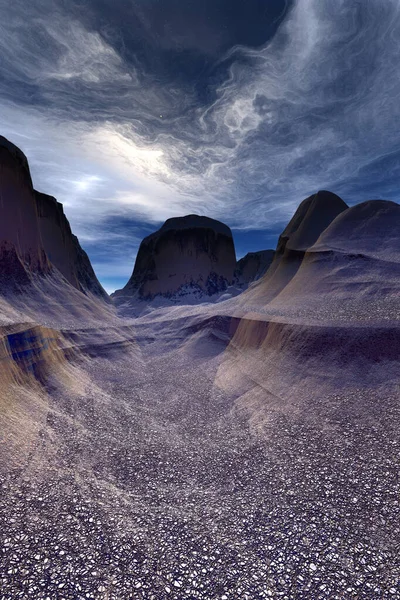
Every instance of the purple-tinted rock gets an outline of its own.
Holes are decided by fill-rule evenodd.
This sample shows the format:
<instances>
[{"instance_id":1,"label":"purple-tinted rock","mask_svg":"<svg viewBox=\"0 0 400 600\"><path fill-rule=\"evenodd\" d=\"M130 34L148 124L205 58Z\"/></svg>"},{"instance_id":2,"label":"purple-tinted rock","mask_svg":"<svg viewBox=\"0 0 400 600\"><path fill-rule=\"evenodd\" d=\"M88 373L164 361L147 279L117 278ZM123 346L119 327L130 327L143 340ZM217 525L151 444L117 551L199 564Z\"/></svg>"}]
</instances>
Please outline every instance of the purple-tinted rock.
<instances>
[{"instance_id":1,"label":"purple-tinted rock","mask_svg":"<svg viewBox=\"0 0 400 600\"><path fill-rule=\"evenodd\" d=\"M151 299L157 296L171 297L193 293L200 295L210 296L223 291L233 283L236 261L234 245L231 230L221 222L205 217L193 215L183 217L168 219L160 229L143 240L139 249L133 273L126 286L115 293L115 297L137 297L143 299Z\"/></svg>"},{"instance_id":2,"label":"purple-tinted rock","mask_svg":"<svg viewBox=\"0 0 400 600\"><path fill-rule=\"evenodd\" d=\"M46 272L50 268L44 251L40 233L36 203L28 163L25 154L3 137L0 137L0 271L3 281L5 273L9 276L12 270L20 283L24 279L29 279L28 272Z\"/></svg>"},{"instance_id":3,"label":"purple-tinted rock","mask_svg":"<svg viewBox=\"0 0 400 600\"><path fill-rule=\"evenodd\" d=\"M72 233L68 220L64 214L62 205L50 196L35 191L33 187L28 162L23 152L5 138L0 136L0 280L5 289L18 289L31 281L32 274L46 275L57 269L73 287L85 293L90 292L104 298L108 298L95 275L87 255L82 249L77 238Z\"/></svg>"},{"instance_id":4,"label":"purple-tinted rock","mask_svg":"<svg viewBox=\"0 0 400 600\"><path fill-rule=\"evenodd\" d=\"M243 303L250 299L246 294L252 295L260 301L266 302L278 295L295 275L303 260L306 252L317 240L322 233L336 217L348 209L348 205L336 194L326 191L320 191L301 202L294 215L280 236L278 242L274 258L268 270L260 280L257 286L245 293Z\"/></svg>"},{"instance_id":5,"label":"purple-tinted rock","mask_svg":"<svg viewBox=\"0 0 400 600\"><path fill-rule=\"evenodd\" d=\"M72 233L70 225L64 213L62 204L52 197L36 191L35 196L38 210L39 224L41 234L45 251L49 260L67 280L73 286L84 293L89 292L99 296L107 297L106 293L97 279L86 252L82 249L76 236Z\"/></svg>"},{"instance_id":6,"label":"purple-tinted rock","mask_svg":"<svg viewBox=\"0 0 400 600\"><path fill-rule=\"evenodd\" d=\"M258 280L265 274L272 262L275 254L275 250L262 250L264 251L249 252L237 262L235 272L235 283L240 287L246 287L251 283Z\"/></svg>"}]
</instances>

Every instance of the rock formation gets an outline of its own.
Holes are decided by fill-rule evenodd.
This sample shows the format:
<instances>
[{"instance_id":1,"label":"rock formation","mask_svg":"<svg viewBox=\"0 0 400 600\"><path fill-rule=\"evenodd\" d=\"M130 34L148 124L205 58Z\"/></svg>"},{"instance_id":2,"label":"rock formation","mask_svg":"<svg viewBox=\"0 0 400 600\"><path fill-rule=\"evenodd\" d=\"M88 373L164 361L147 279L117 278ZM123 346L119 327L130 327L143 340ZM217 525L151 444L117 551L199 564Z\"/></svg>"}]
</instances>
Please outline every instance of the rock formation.
<instances>
[{"instance_id":1,"label":"rock formation","mask_svg":"<svg viewBox=\"0 0 400 600\"><path fill-rule=\"evenodd\" d=\"M379 311L384 302L386 308L385 321L391 313L394 319L398 319L399 309L400 251L400 240L398 232L400 227L400 205L389 201L368 201L352 207L339 215L327 228L312 247L308 249L300 268L294 277L274 302L307 306L312 311L316 307L326 320L339 314L343 317L350 311L361 319L367 319L374 317L375 322L379 320Z\"/></svg>"},{"instance_id":2,"label":"rock formation","mask_svg":"<svg viewBox=\"0 0 400 600\"><path fill-rule=\"evenodd\" d=\"M168 219L160 229L143 240L140 246L132 276L124 288L115 292L115 298L136 297L140 299L151 299L157 296L172 297L181 297L189 295L202 296L211 296L225 290L233 281L236 262L233 239L229 227L218 221L205 217L194 215Z\"/></svg>"},{"instance_id":3,"label":"rock formation","mask_svg":"<svg viewBox=\"0 0 400 600\"><path fill-rule=\"evenodd\" d=\"M359 254L384 260L388 262L393 261L400 262L400 238L399 234L400 224L400 205L394 202L382 200L371 200L356 205L339 215L323 232L310 250L314 252L320 252L328 250L349 254Z\"/></svg>"},{"instance_id":4,"label":"rock formation","mask_svg":"<svg viewBox=\"0 0 400 600\"><path fill-rule=\"evenodd\" d=\"M28 162L23 152L3 137L0 137L0 279L4 289L15 289L30 282L31 276L37 274L41 275L53 273L55 268L74 288L85 293L89 292L105 299L107 295L96 278L88 257L81 247L77 238L73 235L68 221L64 214L62 205L53 198L38 192L33 189Z\"/></svg>"},{"instance_id":5,"label":"rock formation","mask_svg":"<svg viewBox=\"0 0 400 600\"><path fill-rule=\"evenodd\" d=\"M2 285L8 284L18 285L28 280L28 272L46 272L50 268L44 251L38 221L37 208L28 163L24 154L15 146L3 137L0 137L0 276Z\"/></svg>"},{"instance_id":6,"label":"rock formation","mask_svg":"<svg viewBox=\"0 0 400 600\"><path fill-rule=\"evenodd\" d=\"M355 322L366 325L372 322L386 326L393 322L398 322L399 309L400 243L398 232L400 228L400 206L394 202L378 200L364 202L340 212L304 254L292 258L286 247L276 271L271 275L267 274L260 282L239 296L238 302L243 307L262 307L274 313L290 315L296 321L300 319L328 324Z\"/></svg>"},{"instance_id":7,"label":"rock formation","mask_svg":"<svg viewBox=\"0 0 400 600\"><path fill-rule=\"evenodd\" d=\"M106 297L106 293L98 281L86 252L82 249L76 236L72 233L70 225L64 213L62 204L52 197L39 192L35 192L39 221L39 227L45 251L51 264L55 266L71 285L84 293L89 292L99 296Z\"/></svg>"},{"instance_id":8,"label":"rock formation","mask_svg":"<svg viewBox=\"0 0 400 600\"><path fill-rule=\"evenodd\" d=\"M297 252L304 252L313 245L320 235L337 216L349 207L340 197L333 193L328 191L320 191L302 201L289 223L279 238L276 251L278 255L283 255L287 249Z\"/></svg>"},{"instance_id":9,"label":"rock formation","mask_svg":"<svg viewBox=\"0 0 400 600\"><path fill-rule=\"evenodd\" d=\"M294 215L280 236L278 242L274 258L268 270L257 286L248 292L258 301L269 301L283 289L295 275L301 264L306 252L316 241L321 234L336 217L348 209L348 205L338 196L328 191L320 191L306 199L300 204ZM250 299L250 295L245 295L242 301L246 302Z\"/></svg>"},{"instance_id":10,"label":"rock formation","mask_svg":"<svg viewBox=\"0 0 400 600\"><path fill-rule=\"evenodd\" d=\"M235 272L235 283L240 287L246 287L251 283L261 278L267 271L273 260L275 254L275 250L262 250L264 251L249 252L237 262Z\"/></svg>"}]
</instances>

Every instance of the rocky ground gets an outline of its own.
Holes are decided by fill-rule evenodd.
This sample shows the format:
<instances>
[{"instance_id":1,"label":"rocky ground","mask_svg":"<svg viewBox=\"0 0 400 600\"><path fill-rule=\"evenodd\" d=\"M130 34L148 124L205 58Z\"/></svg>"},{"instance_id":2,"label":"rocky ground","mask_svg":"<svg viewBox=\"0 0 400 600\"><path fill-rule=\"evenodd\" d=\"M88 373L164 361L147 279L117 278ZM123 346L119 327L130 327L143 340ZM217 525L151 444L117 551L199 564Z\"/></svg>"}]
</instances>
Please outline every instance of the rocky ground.
<instances>
[{"instance_id":1,"label":"rocky ground","mask_svg":"<svg viewBox=\"0 0 400 600\"><path fill-rule=\"evenodd\" d=\"M248 417L235 399L226 395L215 383L217 368L227 357L220 342L210 342L208 353L169 348L150 336L133 351L118 357L94 357L86 368L91 379L85 392L72 399L53 389L46 422L26 463L2 473L0 499L0 599L7 600L22 598L47 599L155 599L257 600L262 598L352 600L400 599L400 483L399 479L400 409L397 390L389 384L385 398L355 388L342 395L321 397L314 411L322 418L310 419L303 415L275 412L260 430L249 426Z\"/></svg>"}]
</instances>

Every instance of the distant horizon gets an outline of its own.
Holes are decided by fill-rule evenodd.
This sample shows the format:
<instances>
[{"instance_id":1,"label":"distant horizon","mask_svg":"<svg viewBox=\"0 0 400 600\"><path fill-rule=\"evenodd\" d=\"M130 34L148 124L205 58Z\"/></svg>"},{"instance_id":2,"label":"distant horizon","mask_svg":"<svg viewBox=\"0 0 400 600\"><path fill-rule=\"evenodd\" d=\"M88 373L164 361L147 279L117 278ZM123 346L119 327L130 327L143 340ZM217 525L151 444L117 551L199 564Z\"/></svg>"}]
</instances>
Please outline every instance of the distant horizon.
<instances>
[{"instance_id":1,"label":"distant horizon","mask_svg":"<svg viewBox=\"0 0 400 600\"><path fill-rule=\"evenodd\" d=\"M231 229L237 260L241 260L247 253L268 250L275 250L279 236L290 220L301 201L323 189L321 187L300 199L286 221L282 221L280 230L264 228L256 229L243 229L231 227L228 222L216 218ZM146 236L158 230L163 224L166 219L162 221L142 224L143 232L143 238L135 238L136 247L133 249L132 260L129 267L127 255L123 266L126 270L125 274L117 276L100 275L103 263L96 264L96 258L93 259L90 241L85 248L85 242L78 238L83 248L87 253L97 277L103 288L109 295L125 286L132 274L134 267L138 250L141 242ZM36 189L34 178L31 167L30 170L34 188L41 193L54 197L59 201L50 191ZM350 207L361 202L378 198L366 198L357 202L352 202L347 198L342 198ZM72 227L72 232L76 234L68 213L68 208L63 204L64 212ZM5 138L24 152L30 168L29 157L23 148L14 143L12 139ZM99 243L97 250L102 253L107 251L107 244ZM207 214L197 213L191 213L201 216L214 218ZM189 212L185 212L175 217L188 216ZM327 190L338 195L333 190ZM398 203L398 200L390 200ZM379 198L385 201L386 198Z\"/></svg>"},{"instance_id":2,"label":"distant horizon","mask_svg":"<svg viewBox=\"0 0 400 600\"><path fill-rule=\"evenodd\" d=\"M286 221L281 221L281 228L272 230L267 228L255 229L241 229L231 227L228 222L202 213L191 213L200 216L210 217L218 220L228 226L231 230L235 248L236 257L237 261L244 257L247 253L268 250L275 250L277 245L278 239L283 230L291 219L300 203L308 197L322 190L321 187L299 200L292 213L288 217ZM90 242L86 249L78 235L79 241L88 255L96 275L103 288L109 295L119 289L123 288L129 280L132 274L134 267L138 250L141 242L146 236L160 229L167 219L162 221L151 223L143 223L143 228L144 234L142 238L136 240L137 247L134 251L133 257L129 273L116 277L104 275L99 275L98 271L101 271L101 264L97 266L91 255ZM350 207L362 202L379 198L366 198L357 202L352 202L345 198L342 198ZM71 221L64 204L63 203L64 212L71 225ZM51 192L41 190L39 192L55 197ZM186 212L175 216L180 217L190 214ZM30 166L29 156L24 153ZM269 246L265 245L266 240L271 244ZM73 226L72 230L75 235L74 227ZM34 181L33 180L33 185L36 190ZM9 142L14 143L10 138ZM333 190L326 190L335 193ZM385 197L380 199L387 200ZM31 171L32 181L33 176Z\"/></svg>"}]
</instances>

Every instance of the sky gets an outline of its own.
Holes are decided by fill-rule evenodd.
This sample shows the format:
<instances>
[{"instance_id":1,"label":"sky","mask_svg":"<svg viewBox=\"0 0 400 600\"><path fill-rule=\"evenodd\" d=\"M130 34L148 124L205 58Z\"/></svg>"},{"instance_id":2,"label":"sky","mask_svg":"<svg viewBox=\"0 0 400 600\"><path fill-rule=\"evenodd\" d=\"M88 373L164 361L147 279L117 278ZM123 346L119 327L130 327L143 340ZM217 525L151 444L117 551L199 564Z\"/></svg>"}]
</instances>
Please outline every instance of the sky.
<instances>
[{"instance_id":1,"label":"sky","mask_svg":"<svg viewBox=\"0 0 400 600\"><path fill-rule=\"evenodd\" d=\"M369 199L381 198L400 201L400 0L29 0L0 0L0 133L22 149L28 157L35 188L56 197L62 203L73 230L88 253L98 277L108 291L123 287L131 274L140 240L159 227L166 218L192 213L203 214L223 221L232 228L238 257L258 249L274 248L278 237L301 200L322 188L335 192L351 205Z\"/></svg>"}]
</instances>

